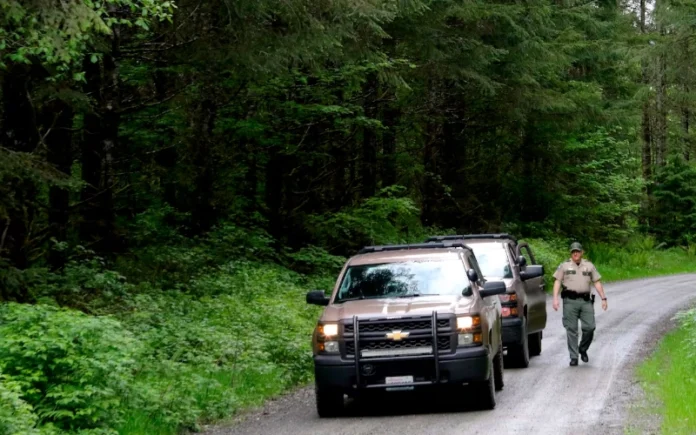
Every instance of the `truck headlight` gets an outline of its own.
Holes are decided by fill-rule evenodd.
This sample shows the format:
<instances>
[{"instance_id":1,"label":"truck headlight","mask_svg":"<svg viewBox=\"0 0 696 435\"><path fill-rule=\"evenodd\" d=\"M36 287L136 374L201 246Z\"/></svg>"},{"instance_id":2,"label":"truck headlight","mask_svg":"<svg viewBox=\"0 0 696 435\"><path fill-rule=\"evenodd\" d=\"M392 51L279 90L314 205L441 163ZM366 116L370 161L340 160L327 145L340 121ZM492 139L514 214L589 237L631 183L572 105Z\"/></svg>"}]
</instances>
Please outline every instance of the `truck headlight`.
<instances>
[{"instance_id":1,"label":"truck headlight","mask_svg":"<svg viewBox=\"0 0 696 435\"><path fill-rule=\"evenodd\" d=\"M478 333L467 333L463 334L458 334L458 346L460 347L473 346L477 346L482 344L482 334Z\"/></svg>"},{"instance_id":2,"label":"truck headlight","mask_svg":"<svg viewBox=\"0 0 696 435\"><path fill-rule=\"evenodd\" d=\"M476 315L474 316L466 316L457 318L457 329L462 330L467 330L481 327L480 326L480 316Z\"/></svg>"},{"instance_id":3,"label":"truck headlight","mask_svg":"<svg viewBox=\"0 0 696 435\"><path fill-rule=\"evenodd\" d=\"M459 334L458 337L458 345L461 346L465 346L473 344L473 334L471 333L467 333L465 334Z\"/></svg>"},{"instance_id":4,"label":"truck headlight","mask_svg":"<svg viewBox=\"0 0 696 435\"><path fill-rule=\"evenodd\" d=\"M320 335L326 338L329 338L334 337L338 335L338 324L334 324L330 323L329 324L325 324L321 325L318 326L318 331Z\"/></svg>"},{"instance_id":5,"label":"truck headlight","mask_svg":"<svg viewBox=\"0 0 696 435\"><path fill-rule=\"evenodd\" d=\"M322 351L328 354L338 354L339 352L339 342L337 341L327 341L322 344L323 349L322 350Z\"/></svg>"}]
</instances>

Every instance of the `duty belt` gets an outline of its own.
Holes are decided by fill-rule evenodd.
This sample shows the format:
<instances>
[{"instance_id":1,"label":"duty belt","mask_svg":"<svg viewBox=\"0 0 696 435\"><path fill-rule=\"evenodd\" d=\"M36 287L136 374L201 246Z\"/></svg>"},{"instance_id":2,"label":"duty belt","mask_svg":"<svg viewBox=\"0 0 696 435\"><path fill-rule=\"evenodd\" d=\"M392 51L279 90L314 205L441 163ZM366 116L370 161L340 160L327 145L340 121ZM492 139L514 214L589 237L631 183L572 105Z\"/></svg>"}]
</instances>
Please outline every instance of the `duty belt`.
<instances>
[{"instance_id":1,"label":"duty belt","mask_svg":"<svg viewBox=\"0 0 696 435\"><path fill-rule=\"evenodd\" d=\"M561 297L565 299L566 298L575 300L576 299L582 299L586 301L592 301L594 304L594 296L589 293L581 293L570 290L565 289L561 291Z\"/></svg>"}]
</instances>

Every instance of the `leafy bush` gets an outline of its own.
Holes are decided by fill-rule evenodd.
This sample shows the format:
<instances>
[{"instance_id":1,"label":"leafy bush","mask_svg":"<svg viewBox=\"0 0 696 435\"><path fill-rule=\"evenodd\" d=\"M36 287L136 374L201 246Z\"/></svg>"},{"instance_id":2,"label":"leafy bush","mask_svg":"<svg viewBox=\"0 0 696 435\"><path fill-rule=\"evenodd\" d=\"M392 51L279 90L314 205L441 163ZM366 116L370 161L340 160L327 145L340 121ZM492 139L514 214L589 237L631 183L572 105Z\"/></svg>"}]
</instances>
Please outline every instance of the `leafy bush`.
<instances>
[{"instance_id":1,"label":"leafy bush","mask_svg":"<svg viewBox=\"0 0 696 435\"><path fill-rule=\"evenodd\" d=\"M412 240L421 240L425 235L419 217L420 211L411 198L403 196L405 188L399 186L391 186L382 190L377 196L366 199L359 205L341 210L335 213L311 216L307 220L308 227L312 229L310 233L315 235L320 246L327 246L331 252L339 252L344 253L353 252L365 245L393 243L402 243Z\"/></svg>"},{"instance_id":2,"label":"leafy bush","mask_svg":"<svg viewBox=\"0 0 696 435\"><path fill-rule=\"evenodd\" d=\"M329 282L336 277L309 280L282 267L269 264L236 261L219 267L191 281L184 291L153 291L139 294L132 299L129 306L118 314L124 325L144 343L146 351L141 362L142 368L136 381L137 395L128 408L124 424L118 429L122 433L156 433L164 427L170 428L172 434L180 427L196 428L198 422L223 417L244 406L256 404L293 386L312 379L310 338L319 309L306 305L304 298L307 288Z\"/></svg>"},{"instance_id":3,"label":"leafy bush","mask_svg":"<svg viewBox=\"0 0 696 435\"><path fill-rule=\"evenodd\" d=\"M129 396L134 367L140 348L139 343L117 321L107 318L91 317L79 312L42 305L22 305L11 303L0 306L0 369L14 381L12 385L21 387L23 400L33 407L35 413L42 421L53 423L61 430L94 429L114 427L122 416L122 400Z\"/></svg>"},{"instance_id":4,"label":"leafy bush","mask_svg":"<svg viewBox=\"0 0 696 435\"><path fill-rule=\"evenodd\" d=\"M0 373L0 435L37 435L41 433L36 427L38 417L34 414L31 406L21 399L21 387L19 383Z\"/></svg>"}]
</instances>

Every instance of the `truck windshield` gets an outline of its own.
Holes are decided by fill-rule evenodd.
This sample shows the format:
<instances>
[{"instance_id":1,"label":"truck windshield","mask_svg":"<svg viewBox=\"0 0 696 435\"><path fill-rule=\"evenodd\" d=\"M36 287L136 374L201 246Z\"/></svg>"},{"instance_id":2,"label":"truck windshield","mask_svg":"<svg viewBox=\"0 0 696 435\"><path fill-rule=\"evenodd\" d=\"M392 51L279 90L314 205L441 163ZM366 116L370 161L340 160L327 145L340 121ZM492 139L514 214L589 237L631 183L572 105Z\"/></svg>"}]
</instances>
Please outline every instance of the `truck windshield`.
<instances>
[{"instance_id":1,"label":"truck windshield","mask_svg":"<svg viewBox=\"0 0 696 435\"><path fill-rule=\"evenodd\" d=\"M335 302L351 299L374 298L404 297L434 295L447 295L466 294L465 290L470 289L470 285L465 268L461 260L447 260L445 261L418 261L352 266L348 268L341 283Z\"/></svg>"},{"instance_id":2,"label":"truck windshield","mask_svg":"<svg viewBox=\"0 0 696 435\"><path fill-rule=\"evenodd\" d=\"M505 250L505 245L498 243L473 243L469 245L472 249L482 272L487 280L493 279L512 278L513 276L508 257Z\"/></svg>"}]
</instances>

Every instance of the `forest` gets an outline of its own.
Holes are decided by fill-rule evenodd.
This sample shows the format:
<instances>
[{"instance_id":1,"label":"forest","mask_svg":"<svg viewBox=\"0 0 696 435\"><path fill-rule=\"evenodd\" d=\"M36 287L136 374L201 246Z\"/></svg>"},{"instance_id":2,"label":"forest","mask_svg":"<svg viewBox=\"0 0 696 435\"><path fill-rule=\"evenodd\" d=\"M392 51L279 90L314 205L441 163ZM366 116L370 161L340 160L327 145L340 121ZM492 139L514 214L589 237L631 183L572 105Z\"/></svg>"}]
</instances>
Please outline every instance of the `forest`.
<instances>
[{"instance_id":1,"label":"forest","mask_svg":"<svg viewBox=\"0 0 696 435\"><path fill-rule=\"evenodd\" d=\"M675 0L0 0L0 433L173 433L224 417L312 378L308 338L318 311L303 304L306 289L330 289L343 260L364 245L421 241L425 236L448 233L507 232L532 240L549 268L563 259L570 241L581 240L591 259L637 274L692 268L696 257L696 2Z\"/></svg>"}]
</instances>

